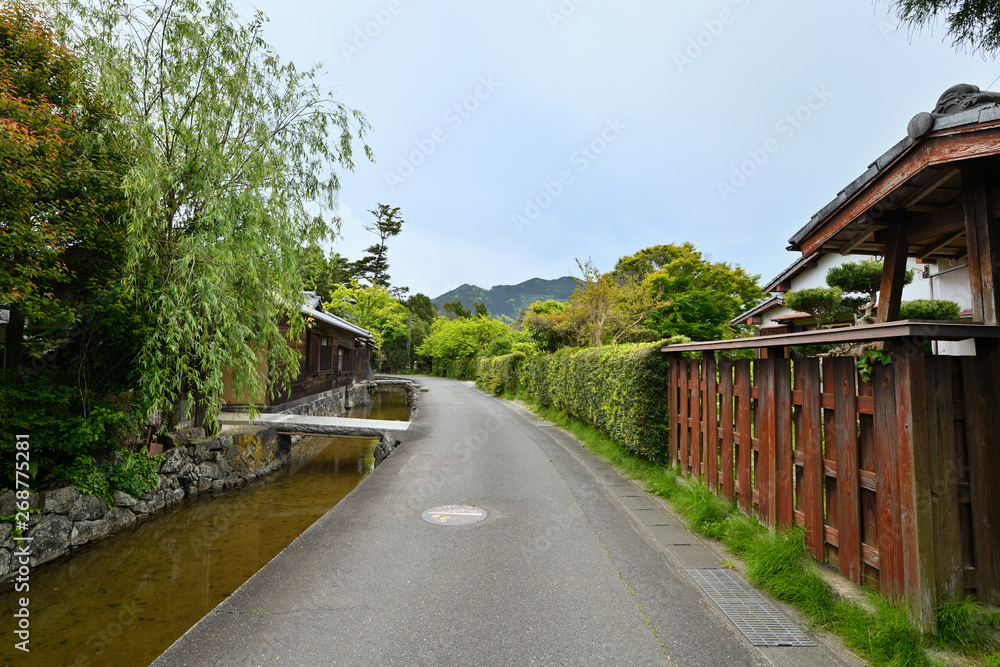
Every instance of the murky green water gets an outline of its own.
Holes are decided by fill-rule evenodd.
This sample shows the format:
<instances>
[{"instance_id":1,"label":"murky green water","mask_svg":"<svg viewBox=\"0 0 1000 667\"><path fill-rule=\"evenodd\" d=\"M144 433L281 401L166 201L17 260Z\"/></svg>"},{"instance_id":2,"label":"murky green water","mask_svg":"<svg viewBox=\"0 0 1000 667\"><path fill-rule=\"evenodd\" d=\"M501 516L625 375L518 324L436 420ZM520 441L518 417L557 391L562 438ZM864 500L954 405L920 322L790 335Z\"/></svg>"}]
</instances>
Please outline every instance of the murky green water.
<instances>
[{"instance_id":1,"label":"murky green water","mask_svg":"<svg viewBox=\"0 0 1000 667\"><path fill-rule=\"evenodd\" d=\"M292 463L271 476L233 491L192 498L130 530L31 572L29 593L15 593L10 582L0 589L0 607L4 614L0 663L16 665L147 665L182 634L257 571L356 486L370 472L376 439L309 437L294 445ZM369 408L353 411L347 416L406 420L408 412L402 391L382 390ZM13 616L19 597L30 597L30 654L14 649Z\"/></svg>"}]
</instances>

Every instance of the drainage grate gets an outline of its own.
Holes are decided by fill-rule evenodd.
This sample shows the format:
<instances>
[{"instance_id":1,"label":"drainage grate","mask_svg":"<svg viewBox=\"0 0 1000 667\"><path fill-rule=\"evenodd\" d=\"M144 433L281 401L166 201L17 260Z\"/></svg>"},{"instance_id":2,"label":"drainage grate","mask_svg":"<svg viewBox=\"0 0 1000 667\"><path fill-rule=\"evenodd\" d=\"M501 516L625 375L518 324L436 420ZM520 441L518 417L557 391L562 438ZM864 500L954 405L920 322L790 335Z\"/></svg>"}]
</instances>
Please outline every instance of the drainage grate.
<instances>
[{"instance_id":1,"label":"drainage grate","mask_svg":"<svg viewBox=\"0 0 1000 667\"><path fill-rule=\"evenodd\" d=\"M817 646L812 640L756 591L750 587L731 571L720 569L686 569L688 573L720 608L735 625L755 646L790 647Z\"/></svg>"}]
</instances>

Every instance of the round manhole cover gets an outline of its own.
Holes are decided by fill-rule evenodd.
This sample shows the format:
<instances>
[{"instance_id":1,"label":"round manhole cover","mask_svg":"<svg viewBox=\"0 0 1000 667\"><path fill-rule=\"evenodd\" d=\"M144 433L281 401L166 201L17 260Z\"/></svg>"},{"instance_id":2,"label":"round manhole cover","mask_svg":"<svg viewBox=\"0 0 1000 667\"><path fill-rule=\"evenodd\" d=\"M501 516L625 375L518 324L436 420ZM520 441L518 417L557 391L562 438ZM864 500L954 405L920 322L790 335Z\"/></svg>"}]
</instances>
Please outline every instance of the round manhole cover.
<instances>
[{"instance_id":1,"label":"round manhole cover","mask_svg":"<svg viewBox=\"0 0 1000 667\"><path fill-rule=\"evenodd\" d=\"M448 505L435 507L422 512L422 518L426 521L433 524L451 526L456 526L472 524L485 519L487 515L486 511L480 508L464 505Z\"/></svg>"}]
</instances>

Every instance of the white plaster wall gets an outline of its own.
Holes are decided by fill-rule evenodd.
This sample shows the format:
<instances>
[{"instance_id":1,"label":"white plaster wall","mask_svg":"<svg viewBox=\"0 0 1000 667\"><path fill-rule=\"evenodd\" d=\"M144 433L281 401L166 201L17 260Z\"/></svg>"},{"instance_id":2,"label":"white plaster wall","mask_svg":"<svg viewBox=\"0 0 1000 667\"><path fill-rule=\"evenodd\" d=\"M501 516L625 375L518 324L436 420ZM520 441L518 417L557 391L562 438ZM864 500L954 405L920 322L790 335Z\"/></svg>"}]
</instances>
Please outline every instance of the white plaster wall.
<instances>
[{"instance_id":1,"label":"white plaster wall","mask_svg":"<svg viewBox=\"0 0 1000 667\"><path fill-rule=\"evenodd\" d=\"M967 268L955 270L940 276L935 274L961 265L964 261L954 262L946 260L930 265L930 279L923 276L923 266L910 257L906 265L914 270L914 280L904 287L902 300L931 299L944 299L957 302L962 310L971 309L971 294ZM804 270L790 282L793 291L808 288L826 286L825 278L829 269L848 261L860 261L868 256L842 256L838 254L827 254L817 257L817 266ZM975 355L975 346L972 340L954 342L942 341L937 344L937 352L942 355L971 356ZM776 324L769 319L787 315L794 312L784 306L779 306L766 313L765 326Z\"/></svg>"}]
</instances>

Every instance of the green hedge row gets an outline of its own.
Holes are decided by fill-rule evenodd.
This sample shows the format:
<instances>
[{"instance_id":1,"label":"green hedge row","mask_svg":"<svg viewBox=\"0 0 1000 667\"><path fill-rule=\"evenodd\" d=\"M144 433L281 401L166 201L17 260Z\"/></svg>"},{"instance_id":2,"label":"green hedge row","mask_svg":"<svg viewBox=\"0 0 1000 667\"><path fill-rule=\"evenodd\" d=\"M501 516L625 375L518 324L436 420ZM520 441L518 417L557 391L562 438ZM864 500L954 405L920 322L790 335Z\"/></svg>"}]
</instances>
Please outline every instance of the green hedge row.
<instances>
[{"instance_id":1,"label":"green hedge row","mask_svg":"<svg viewBox=\"0 0 1000 667\"><path fill-rule=\"evenodd\" d=\"M456 358L455 359L433 358L431 373L436 376L462 380L475 380L477 373L477 369L479 357Z\"/></svg>"},{"instance_id":2,"label":"green hedge row","mask_svg":"<svg viewBox=\"0 0 1000 667\"><path fill-rule=\"evenodd\" d=\"M479 359L476 385L495 394L522 392L545 407L552 407L598 428L631 452L651 460L666 459L668 411L667 399L668 363L660 349L663 345L683 341L679 338L655 343L628 344L559 352L549 355L526 357L521 353Z\"/></svg>"},{"instance_id":3,"label":"green hedge row","mask_svg":"<svg viewBox=\"0 0 1000 667\"><path fill-rule=\"evenodd\" d=\"M516 394L518 389L519 368L528 357L521 351L496 357L479 357L476 378L476 383L479 388L497 395L508 394Z\"/></svg>"}]
</instances>

